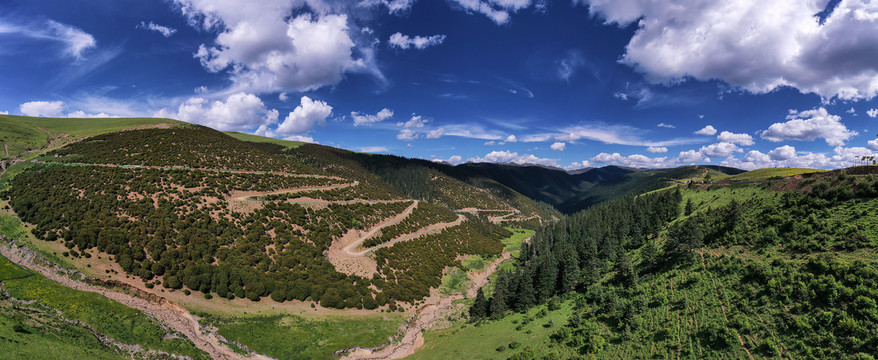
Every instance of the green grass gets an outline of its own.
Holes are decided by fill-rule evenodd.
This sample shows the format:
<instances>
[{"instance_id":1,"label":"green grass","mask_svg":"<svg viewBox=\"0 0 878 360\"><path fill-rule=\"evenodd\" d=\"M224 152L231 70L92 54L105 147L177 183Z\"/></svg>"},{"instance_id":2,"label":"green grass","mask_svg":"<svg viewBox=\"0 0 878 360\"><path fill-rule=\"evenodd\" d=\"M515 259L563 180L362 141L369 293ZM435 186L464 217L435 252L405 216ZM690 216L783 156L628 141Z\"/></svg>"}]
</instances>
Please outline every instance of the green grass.
<instances>
[{"instance_id":1,"label":"green grass","mask_svg":"<svg viewBox=\"0 0 878 360\"><path fill-rule=\"evenodd\" d=\"M7 116L0 116L0 159L6 159L21 156L28 150L40 148L48 143L47 135L42 131L28 124L16 120L15 117ZM2 147L5 142L9 153L8 156Z\"/></svg>"},{"instance_id":2,"label":"green grass","mask_svg":"<svg viewBox=\"0 0 878 360\"><path fill-rule=\"evenodd\" d=\"M425 334L425 345L408 359L506 359L520 352L530 350L536 356L547 355L551 349L544 345L550 342L549 336L566 323L572 308L572 302L563 302L557 310L547 312L545 305L536 307L524 314L516 313L494 321L485 321L476 324L464 323L457 323L446 329L429 330ZM521 344L515 349L510 349L508 345L514 342ZM500 346L505 346L507 350L497 351ZM551 321L554 325L549 327L545 326ZM524 319L529 319L526 325Z\"/></svg>"},{"instance_id":3,"label":"green grass","mask_svg":"<svg viewBox=\"0 0 878 360\"><path fill-rule=\"evenodd\" d=\"M765 168L749 171L735 175L723 177L721 180L739 181L754 181L765 180L773 178L779 178L792 176L801 174L805 174L819 172L824 172L824 170L801 168Z\"/></svg>"},{"instance_id":4,"label":"green grass","mask_svg":"<svg viewBox=\"0 0 878 360\"><path fill-rule=\"evenodd\" d=\"M280 359L335 359L333 352L355 346L373 347L387 342L389 337L396 334L399 326L403 324L403 316L396 314L379 314L374 316L360 317L332 317L308 319L292 315L246 316L231 317L212 315L203 315L203 322L219 327L219 333L228 339L239 342L256 352Z\"/></svg>"},{"instance_id":5,"label":"green grass","mask_svg":"<svg viewBox=\"0 0 878 360\"><path fill-rule=\"evenodd\" d=\"M470 255L461 261L462 265L469 271L481 271L486 269L486 263L490 261L490 259L485 259L480 256L476 255Z\"/></svg>"},{"instance_id":6,"label":"green grass","mask_svg":"<svg viewBox=\"0 0 878 360\"><path fill-rule=\"evenodd\" d=\"M20 124L29 126L33 128L40 127L45 129L53 135L67 134L79 136L89 136L132 128L142 126L166 123L171 124L186 124L183 122L169 119L155 118L89 118L85 119L73 118L51 118L31 117L7 115L0 115L0 121L14 122Z\"/></svg>"},{"instance_id":7,"label":"green grass","mask_svg":"<svg viewBox=\"0 0 878 360\"><path fill-rule=\"evenodd\" d=\"M454 268L442 277L442 284L439 291L444 294L448 294L461 293L466 291L466 285L469 281L466 270Z\"/></svg>"},{"instance_id":8,"label":"green grass","mask_svg":"<svg viewBox=\"0 0 878 360\"><path fill-rule=\"evenodd\" d=\"M505 246L503 251L511 252L513 257L518 258L520 251L521 245L524 240L531 237L535 234L535 230L513 228L509 227L505 227L509 231L513 232L512 236L502 240Z\"/></svg>"},{"instance_id":9,"label":"green grass","mask_svg":"<svg viewBox=\"0 0 878 360\"><path fill-rule=\"evenodd\" d=\"M123 359L129 358L118 353L116 349L110 348L104 345L87 329L66 322L52 310L44 309L34 305L27 305L6 300L0 300L0 354L0 359Z\"/></svg>"},{"instance_id":10,"label":"green grass","mask_svg":"<svg viewBox=\"0 0 878 360\"><path fill-rule=\"evenodd\" d=\"M40 148L48 144L49 138L67 134L71 135L75 138L90 136L142 126L165 123L176 124L183 124L183 122L168 119L150 118L91 118L87 119L65 118L46 118L4 115L0 115L0 139L8 146L10 158L24 155L26 151ZM7 158L5 152L0 147L0 159Z\"/></svg>"},{"instance_id":11,"label":"green grass","mask_svg":"<svg viewBox=\"0 0 878 360\"><path fill-rule=\"evenodd\" d=\"M266 137L256 135L248 134L237 132L223 132L230 136L239 140L251 142L264 143L270 143L280 145L285 147L285 149L292 149L297 148L307 143L304 142L285 140Z\"/></svg>"},{"instance_id":12,"label":"green grass","mask_svg":"<svg viewBox=\"0 0 878 360\"><path fill-rule=\"evenodd\" d=\"M153 349L206 359L206 354L187 341L179 338L163 339L166 333L160 326L148 318L144 313L121 304L96 293L81 291L65 287L38 274L22 278L4 280L3 284L10 296L22 300L32 300L40 304L59 311L66 318L84 323L120 342L128 344L139 344L147 349ZM15 266L7 259L0 257L0 275L15 275Z\"/></svg>"}]
</instances>

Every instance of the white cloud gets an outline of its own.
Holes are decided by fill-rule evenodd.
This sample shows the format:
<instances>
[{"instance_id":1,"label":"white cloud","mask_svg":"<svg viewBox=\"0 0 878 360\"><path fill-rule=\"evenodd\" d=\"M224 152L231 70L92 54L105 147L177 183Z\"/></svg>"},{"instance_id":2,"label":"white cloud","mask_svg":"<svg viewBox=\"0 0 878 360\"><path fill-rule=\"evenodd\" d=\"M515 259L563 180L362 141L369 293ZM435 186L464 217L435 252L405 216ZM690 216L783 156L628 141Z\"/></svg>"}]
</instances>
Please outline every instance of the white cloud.
<instances>
[{"instance_id":1,"label":"white cloud","mask_svg":"<svg viewBox=\"0 0 878 360\"><path fill-rule=\"evenodd\" d=\"M372 153L387 152L390 150L388 148L381 146L371 146L367 147L363 147L359 149L362 152Z\"/></svg>"},{"instance_id":2,"label":"white cloud","mask_svg":"<svg viewBox=\"0 0 878 360\"><path fill-rule=\"evenodd\" d=\"M866 147L873 150L878 150L878 139L874 139L867 142L867 146Z\"/></svg>"},{"instance_id":3,"label":"white cloud","mask_svg":"<svg viewBox=\"0 0 878 360\"><path fill-rule=\"evenodd\" d=\"M228 96L225 101L219 100L211 102L206 99L199 97L190 98L181 104L176 113L164 108L157 112L154 116L158 117L171 118L198 124L225 131L247 131L256 127L265 126L276 122L278 118L278 110L268 109L258 96L241 92Z\"/></svg>"},{"instance_id":4,"label":"white cloud","mask_svg":"<svg viewBox=\"0 0 878 360\"><path fill-rule=\"evenodd\" d=\"M286 136L300 135L311 131L317 124L324 125L327 118L332 114L332 106L329 106L326 102L312 99L306 96L302 96L300 103L278 126L274 131L274 135Z\"/></svg>"},{"instance_id":5,"label":"white cloud","mask_svg":"<svg viewBox=\"0 0 878 360\"><path fill-rule=\"evenodd\" d=\"M397 32L390 36L389 41L390 46L402 49L406 49L413 48L421 50L425 48L442 44L447 36L443 35L436 35L421 37L423 36L417 36L411 37Z\"/></svg>"},{"instance_id":6,"label":"white cloud","mask_svg":"<svg viewBox=\"0 0 878 360\"><path fill-rule=\"evenodd\" d=\"M787 160L792 159L796 157L796 151L794 147L788 145L784 145L773 150L769 151L768 155L771 160Z\"/></svg>"},{"instance_id":7,"label":"white cloud","mask_svg":"<svg viewBox=\"0 0 878 360\"><path fill-rule=\"evenodd\" d=\"M30 101L32 102L27 102L20 105L20 113L27 116L44 117L60 117L64 116L64 111L67 105L62 101Z\"/></svg>"},{"instance_id":8,"label":"white cloud","mask_svg":"<svg viewBox=\"0 0 878 360\"><path fill-rule=\"evenodd\" d=\"M867 111L867 115L872 118L874 118L878 117L878 109L871 109Z\"/></svg>"},{"instance_id":9,"label":"white cloud","mask_svg":"<svg viewBox=\"0 0 878 360\"><path fill-rule=\"evenodd\" d=\"M628 100L628 96L626 93L620 92L615 92L613 96L618 99L620 99L624 101L626 101Z\"/></svg>"},{"instance_id":10,"label":"white cloud","mask_svg":"<svg viewBox=\"0 0 878 360\"><path fill-rule=\"evenodd\" d=\"M736 167L744 169L751 169L771 167L789 167L831 169L848 167L858 165L862 156L873 156L872 150L862 147L855 147L847 148L840 146L835 147L832 154L808 152L799 152L790 146L783 146L764 154L756 150L750 151L740 159L734 157L730 157L723 161L721 165Z\"/></svg>"},{"instance_id":11,"label":"white cloud","mask_svg":"<svg viewBox=\"0 0 878 360\"><path fill-rule=\"evenodd\" d=\"M649 131L629 126L621 125L611 125L596 123L565 127L561 129L556 133L540 134L534 134L526 136L521 140L525 142L541 142L551 140L568 142L586 139L611 144L638 146L670 146L703 142L701 139L690 139L680 138L662 141L645 140L641 137L649 133Z\"/></svg>"},{"instance_id":12,"label":"white cloud","mask_svg":"<svg viewBox=\"0 0 878 360\"><path fill-rule=\"evenodd\" d=\"M392 117L394 113L391 109L384 108L374 115L365 114L361 114L357 112L351 112L351 115L354 121L354 126L366 125L370 125L374 123L382 121Z\"/></svg>"},{"instance_id":13,"label":"white cloud","mask_svg":"<svg viewBox=\"0 0 878 360\"><path fill-rule=\"evenodd\" d=\"M149 23L141 22L137 27L137 28L149 30L154 31L159 33L166 38L168 38L176 33L177 29L172 28L156 24L151 21Z\"/></svg>"},{"instance_id":14,"label":"white cloud","mask_svg":"<svg viewBox=\"0 0 878 360\"><path fill-rule=\"evenodd\" d=\"M364 7L369 7L381 5L387 7L389 13L394 14L403 13L409 10L413 4L415 0L361 0L358 5Z\"/></svg>"},{"instance_id":15,"label":"white cloud","mask_svg":"<svg viewBox=\"0 0 878 360\"><path fill-rule=\"evenodd\" d=\"M706 159L702 153L698 151L693 150L684 151L680 152L677 158L677 162L680 164L692 164L704 161L710 161L709 157Z\"/></svg>"},{"instance_id":16,"label":"white cloud","mask_svg":"<svg viewBox=\"0 0 878 360\"><path fill-rule=\"evenodd\" d=\"M282 92L278 95L278 99L283 102L285 102L289 100L289 97L287 93L283 92Z\"/></svg>"},{"instance_id":17,"label":"white cloud","mask_svg":"<svg viewBox=\"0 0 878 360\"><path fill-rule=\"evenodd\" d=\"M0 111L0 115L7 115L10 113L7 111Z\"/></svg>"},{"instance_id":18,"label":"white cloud","mask_svg":"<svg viewBox=\"0 0 878 360\"><path fill-rule=\"evenodd\" d=\"M503 139L501 132L494 131L485 129L482 125L474 124L446 124L435 128L428 126L430 119L423 118L422 116L413 114L412 118L405 122L399 122L395 125L402 128L398 134L396 139L409 141L420 138L435 139L445 136L451 136L494 141L493 145L498 140ZM485 145L491 145L486 142Z\"/></svg>"},{"instance_id":19,"label":"white cloud","mask_svg":"<svg viewBox=\"0 0 878 360\"><path fill-rule=\"evenodd\" d=\"M575 170L587 168L592 167L592 163L591 162L587 160L583 160L583 161L571 163L569 166L563 167L567 170Z\"/></svg>"},{"instance_id":20,"label":"white cloud","mask_svg":"<svg viewBox=\"0 0 878 360\"><path fill-rule=\"evenodd\" d=\"M732 143L726 142L722 142L713 144L701 147L700 152L704 155L708 157L726 157L736 152L743 152L743 149Z\"/></svg>"},{"instance_id":21,"label":"white cloud","mask_svg":"<svg viewBox=\"0 0 878 360\"><path fill-rule=\"evenodd\" d=\"M704 80L718 79L753 93L766 93L783 86L791 86L804 93L815 93L826 99L836 97L843 99L870 99L878 94L878 64L874 61L878 47L878 6L868 0L842 0L822 24L815 15L823 10L828 1L806 1L793 4L786 0L701 1L697 0L637 0L619 1L597 0L575 0L588 6L591 13L624 27L637 21L638 29L628 44L621 61L641 72L652 82L669 84L684 81L689 78Z\"/></svg>"},{"instance_id":22,"label":"white cloud","mask_svg":"<svg viewBox=\"0 0 878 360\"><path fill-rule=\"evenodd\" d=\"M488 142L484 142L483 145L490 146L498 145L496 141L486 141Z\"/></svg>"},{"instance_id":23,"label":"white cloud","mask_svg":"<svg viewBox=\"0 0 878 360\"><path fill-rule=\"evenodd\" d=\"M647 148L647 151L651 153L664 153L668 152L668 148L666 147L661 147L651 146Z\"/></svg>"},{"instance_id":24,"label":"white cloud","mask_svg":"<svg viewBox=\"0 0 878 360\"><path fill-rule=\"evenodd\" d=\"M208 88L205 86L200 86L196 88L195 87L194 92L197 94L203 94L208 93Z\"/></svg>"},{"instance_id":25,"label":"white cloud","mask_svg":"<svg viewBox=\"0 0 878 360\"><path fill-rule=\"evenodd\" d=\"M504 151L493 151L482 157L474 157L469 159L470 162L510 163L521 164L532 164L548 166L558 166L558 159L539 158L531 154L523 154L521 155L516 152Z\"/></svg>"},{"instance_id":26,"label":"white cloud","mask_svg":"<svg viewBox=\"0 0 878 360\"><path fill-rule=\"evenodd\" d=\"M0 35L7 34L12 34L38 40L47 40L61 43L63 46L62 52L65 56L69 56L80 60L86 50L97 47L97 43L94 37L90 34L76 27L50 20L38 24L18 25L4 22L0 19Z\"/></svg>"},{"instance_id":27,"label":"white cloud","mask_svg":"<svg viewBox=\"0 0 878 360\"><path fill-rule=\"evenodd\" d=\"M856 114L856 111L853 107L851 108L850 109L846 111L849 114Z\"/></svg>"},{"instance_id":28,"label":"white cloud","mask_svg":"<svg viewBox=\"0 0 878 360\"><path fill-rule=\"evenodd\" d=\"M715 129L712 125L708 125L706 126L700 130L699 130L693 133L699 135L711 136L716 134L717 133L717 129Z\"/></svg>"},{"instance_id":29,"label":"white cloud","mask_svg":"<svg viewBox=\"0 0 878 360\"><path fill-rule=\"evenodd\" d=\"M435 158L431 161L438 162L443 162L448 163L453 165L457 165L463 162L463 158L459 155L455 155L450 157L447 159Z\"/></svg>"},{"instance_id":30,"label":"white cloud","mask_svg":"<svg viewBox=\"0 0 878 360\"><path fill-rule=\"evenodd\" d=\"M601 153L590 159L590 163L608 163L630 167L643 168L651 168L664 167L668 157L652 158L639 154L635 154L627 156L623 156L618 153Z\"/></svg>"},{"instance_id":31,"label":"white cloud","mask_svg":"<svg viewBox=\"0 0 878 360\"><path fill-rule=\"evenodd\" d=\"M531 0L453 0L468 12L480 13L486 16L499 25L509 22L510 14L531 6Z\"/></svg>"},{"instance_id":32,"label":"white cloud","mask_svg":"<svg viewBox=\"0 0 878 360\"><path fill-rule=\"evenodd\" d=\"M371 73L383 82L383 76L375 64L371 43L357 46L349 33L348 15L342 14L329 14L331 4L309 0L269 0L248 2L207 0L173 0L181 13L189 19L190 24L205 30L218 33L212 45L202 44L194 55L208 71L215 72L227 71L234 83L234 89L258 92L271 92L281 90L307 91L339 83L346 73L357 72ZM304 12L308 7L313 13Z\"/></svg>"},{"instance_id":33,"label":"white cloud","mask_svg":"<svg viewBox=\"0 0 878 360\"><path fill-rule=\"evenodd\" d=\"M555 142L549 147L553 150L558 151L564 151L566 148L566 143L562 142Z\"/></svg>"},{"instance_id":34,"label":"white cloud","mask_svg":"<svg viewBox=\"0 0 878 360\"><path fill-rule=\"evenodd\" d=\"M822 137L830 146L839 146L844 145L846 141L859 133L849 130L840 121L842 117L830 114L822 107L817 109L800 112L793 111L786 117L789 121L782 123L777 123L773 124L766 130L761 133L761 137L772 142L778 142L786 140L812 141Z\"/></svg>"},{"instance_id":35,"label":"white cloud","mask_svg":"<svg viewBox=\"0 0 878 360\"><path fill-rule=\"evenodd\" d=\"M717 140L722 142L726 142L746 146L750 146L754 144L752 136L748 134L739 134L733 133L726 131L724 131L717 136Z\"/></svg>"},{"instance_id":36,"label":"white cloud","mask_svg":"<svg viewBox=\"0 0 878 360\"><path fill-rule=\"evenodd\" d=\"M660 123L656 126L664 128L675 128L676 126L669 124L664 123Z\"/></svg>"},{"instance_id":37,"label":"white cloud","mask_svg":"<svg viewBox=\"0 0 878 360\"><path fill-rule=\"evenodd\" d=\"M509 135L504 141L504 142L509 143L514 143L518 141L517 137L514 135Z\"/></svg>"}]
</instances>

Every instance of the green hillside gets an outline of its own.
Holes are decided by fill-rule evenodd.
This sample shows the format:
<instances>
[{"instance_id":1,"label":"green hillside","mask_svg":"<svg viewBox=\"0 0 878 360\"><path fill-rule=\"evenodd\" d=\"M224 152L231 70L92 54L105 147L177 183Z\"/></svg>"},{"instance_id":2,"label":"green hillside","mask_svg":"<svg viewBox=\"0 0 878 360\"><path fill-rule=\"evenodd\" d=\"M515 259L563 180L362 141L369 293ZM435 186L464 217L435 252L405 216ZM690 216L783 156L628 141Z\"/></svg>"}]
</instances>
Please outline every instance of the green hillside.
<instances>
[{"instance_id":1,"label":"green hillside","mask_svg":"<svg viewBox=\"0 0 878 360\"><path fill-rule=\"evenodd\" d=\"M502 273L495 286L505 290L481 302L477 299L471 311L488 323L464 326L455 334L436 332L437 343L414 358L431 358L429 354L453 351L449 347L488 328L517 333L527 329L509 322L506 310L545 309L549 318L562 314L567 319L547 326L555 329L549 339L535 343L522 341L523 349L503 350L506 357L519 358L844 358L871 359L878 354L878 320L876 302L878 298L878 222L878 179L861 169L856 176L839 171L821 173L804 179L776 180L754 184L683 185L633 199L621 199L598 205L538 232L514 272ZM492 355L499 338L474 351ZM665 205L672 205L668 223L661 219Z\"/></svg>"},{"instance_id":2,"label":"green hillside","mask_svg":"<svg viewBox=\"0 0 878 360\"><path fill-rule=\"evenodd\" d=\"M29 151L39 149L47 145L54 139L69 141L73 139L133 128L154 126L161 124L177 125L183 122L167 119L145 118L90 118L86 119L70 118L41 118L7 115L0 115L0 139L8 150L1 153L0 159L8 159L22 156Z\"/></svg>"},{"instance_id":3,"label":"green hillside","mask_svg":"<svg viewBox=\"0 0 878 360\"><path fill-rule=\"evenodd\" d=\"M686 166L669 169L659 169L629 173L598 184L579 195L558 205L559 210L568 213L574 213L599 203L629 195L639 194L663 188L670 185L672 181L702 180L740 174L742 170L732 168L716 166L696 165L698 166Z\"/></svg>"}]
</instances>

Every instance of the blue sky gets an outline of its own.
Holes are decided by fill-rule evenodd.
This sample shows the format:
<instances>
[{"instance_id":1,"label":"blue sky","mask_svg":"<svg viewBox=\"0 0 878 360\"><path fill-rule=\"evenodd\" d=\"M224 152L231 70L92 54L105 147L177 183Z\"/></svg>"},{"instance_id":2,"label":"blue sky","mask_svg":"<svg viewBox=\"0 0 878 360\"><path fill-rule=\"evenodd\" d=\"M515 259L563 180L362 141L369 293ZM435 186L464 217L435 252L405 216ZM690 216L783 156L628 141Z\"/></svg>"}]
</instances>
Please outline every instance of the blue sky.
<instances>
[{"instance_id":1,"label":"blue sky","mask_svg":"<svg viewBox=\"0 0 878 360\"><path fill-rule=\"evenodd\" d=\"M571 169L614 164L641 167L664 167L699 163L751 168L782 166L834 168L852 165L855 158L878 150L878 61L878 5L862 0L831 1L741 0L710 3L694 0L564 0L364 0L360 1L266 0L257 2L226 0L66 0L5 0L0 5L0 112L38 116L158 116L273 137L304 140L360 151L369 151L453 162L478 161L535 163Z\"/></svg>"}]
</instances>

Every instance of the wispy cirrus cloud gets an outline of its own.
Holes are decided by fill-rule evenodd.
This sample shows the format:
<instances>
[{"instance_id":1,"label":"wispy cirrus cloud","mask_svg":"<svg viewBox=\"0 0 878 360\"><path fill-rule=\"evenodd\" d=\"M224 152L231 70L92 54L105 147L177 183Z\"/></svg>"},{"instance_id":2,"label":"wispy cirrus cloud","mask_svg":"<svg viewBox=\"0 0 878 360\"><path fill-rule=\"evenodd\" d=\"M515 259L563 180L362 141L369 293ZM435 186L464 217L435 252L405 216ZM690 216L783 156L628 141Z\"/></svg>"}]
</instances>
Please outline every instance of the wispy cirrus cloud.
<instances>
[{"instance_id":1,"label":"wispy cirrus cloud","mask_svg":"<svg viewBox=\"0 0 878 360\"><path fill-rule=\"evenodd\" d=\"M43 22L37 22L25 24L12 22L6 19L0 19L0 36L18 36L38 40L50 41L61 45L61 54L78 60L83 58L86 51L97 47L97 42L93 36L79 28L52 20L47 20Z\"/></svg>"}]
</instances>

